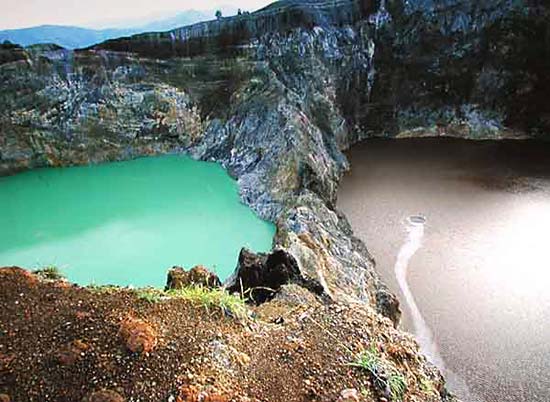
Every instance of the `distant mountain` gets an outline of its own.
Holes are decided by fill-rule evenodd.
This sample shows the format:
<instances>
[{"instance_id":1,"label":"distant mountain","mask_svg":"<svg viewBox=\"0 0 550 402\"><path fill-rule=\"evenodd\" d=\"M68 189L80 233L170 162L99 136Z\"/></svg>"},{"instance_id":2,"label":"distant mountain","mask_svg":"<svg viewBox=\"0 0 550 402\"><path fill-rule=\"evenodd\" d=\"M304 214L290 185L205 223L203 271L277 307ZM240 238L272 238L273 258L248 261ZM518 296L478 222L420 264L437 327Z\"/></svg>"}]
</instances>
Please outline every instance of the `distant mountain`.
<instances>
[{"instance_id":1,"label":"distant mountain","mask_svg":"<svg viewBox=\"0 0 550 402\"><path fill-rule=\"evenodd\" d=\"M71 26L45 25L27 28L6 30L0 31L0 42L8 41L26 47L34 44L53 43L63 47L71 49L88 47L106 40L146 32L161 31L165 31L207 20L214 19L214 11L203 11L189 10L178 13L168 18L144 23L142 25L107 29L94 29ZM224 14L228 16L228 11L224 10Z\"/></svg>"},{"instance_id":2,"label":"distant mountain","mask_svg":"<svg viewBox=\"0 0 550 402\"><path fill-rule=\"evenodd\" d=\"M108 39L129 35L134 32L121 29L112 29L98 30L69 26L65 26L44 25L30 28L0 31L0 42L8 41L23 46L29 46L34 44L49 43L53 43L66 48L77 48L90 46Z\"/></svg>"}]
</instances>

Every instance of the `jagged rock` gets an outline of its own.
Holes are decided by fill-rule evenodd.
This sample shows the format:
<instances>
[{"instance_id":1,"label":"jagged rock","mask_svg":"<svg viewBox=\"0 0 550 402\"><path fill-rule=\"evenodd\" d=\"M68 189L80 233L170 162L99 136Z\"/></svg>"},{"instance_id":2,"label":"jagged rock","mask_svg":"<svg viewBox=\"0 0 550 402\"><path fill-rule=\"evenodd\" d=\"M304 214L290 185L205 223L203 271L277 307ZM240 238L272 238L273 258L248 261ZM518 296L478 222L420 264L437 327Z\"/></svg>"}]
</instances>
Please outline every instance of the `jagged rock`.
<instances>
[{"instance_id":1,"label":"jagged rock","mask_svg":"<svg viewBox=\"0 0 550 402\"><path fill-rule=\"evenodd\" d=\"M203 286L209 288L213 288L221 286L221 282L218 276L211 272L203 266L197 266L188 271L181 267L173 267L168 273L167 283L165 288L166 290L177 289L181 289L190 286Z\"/></svg>"},{"instance_id":2,"label":"jagged rock","mask_svg":"<svg viewBox=\"0 0 550 402\"><path fill-rule=\"evenodd\" d=\"M279 289L284 285L290 283L297 283L313 291L318 294L323 294L323 289L319 284L309 279L304 278L301 273L297 263L293 256L283 249L276 249L269 254L256 254L246 249L242 249L240 254L237 268L233 276L228 280L227 287L228 291L233 292L247 294L255 303L262 303L274 297Z\"/></svg>"},{"instance_id":3,"label":"jagged rock","mask_svg":"<svg viewBox=\"0 0 550 402\"><path fill-rule=\"evenodd\" d=\"M538 136L550 132L549 89L548 2L483 0L411 1L282 1L253 14L199 24L163 33L114 40L90 49L75 52L62 49L2 49L0 72L0 176L35 167L84 164L172 152L186 152L198 159L220 162L239 183L241 199L261 217L278 223L275 245L282 253L245 258L230 288L237 292L256 287L280 287L286 283L298 283L337 301L361 301L372 305L396 322L399 308L375 271L375 265L365 246L354 237L345 217L334 210L338 184L348 165L342 150L371 135L454 135L472 138L498 138L510 135ZM271 290L253 291L256 300L272 298Z\"/></svg>"},{"instance_id":4,"label":"jagged rock","mask_svg":"<svg viewBox=\"0 0 550 402\"><path fill-rule=\"evenodd\" d=\"M278 223L278 245L295 258L301 274L321 284L325 293L335 299L353 299L373 303L395 317L376 294L382 286L368 252L352 235L345 222L334 210L339 180L349 165L341 151L368 135L438 135L443 133L477 138L501 136L522 131L529 135L540 135L549 125L548 102L543 101L548 88L547 6L528 2L458 1L434 2L374 1L345 0L305 2L286 1L248 15L204 23L167 32L115 40L87 50L75 51L54 48L5 50L19 53L0 68L0 175L35 167L80 164L171 152L188 152L195 158L220 162L238 182L242 199L262 217ZM413 64L412 54L422 54ZM522 59L520 66L508 62Z\"/></svg>"},{"instance_id":5,"label":"jagged rock","mask_svg":"<svg viewBox=\"0 0 550 402\"><path fill-rule=\"evenodd\" d=\"M376 303L377 311L383 315L391 320L397 328L400 321L402 313L400 309L400 305L399 301L396 296L392 293L385 287L381 287L376 294Z\"/></svg>"},{"instance_id":6,"label":"jagged rock","mask_svg":"<svg viewBox=\"0 0 550 402\"><path fill-rule=\"evenodd\" d=\"M152 325L143 320L128 316L120 325L119 332L120 336L128 350L135 353L149 353L155 348L158 342L157 332L152 326Z\"/></svg>"},{"instance_id":7,"label":"jagged rock","mask_svg":"<svg viewBox=\"0 0 550 402\"><path fill-rule=\"evenodd\" d=\"M126 402L125 398L117 392L110 390L101 390L92 393L85 397L82 402Z\"/></svg>"}]
</instances>

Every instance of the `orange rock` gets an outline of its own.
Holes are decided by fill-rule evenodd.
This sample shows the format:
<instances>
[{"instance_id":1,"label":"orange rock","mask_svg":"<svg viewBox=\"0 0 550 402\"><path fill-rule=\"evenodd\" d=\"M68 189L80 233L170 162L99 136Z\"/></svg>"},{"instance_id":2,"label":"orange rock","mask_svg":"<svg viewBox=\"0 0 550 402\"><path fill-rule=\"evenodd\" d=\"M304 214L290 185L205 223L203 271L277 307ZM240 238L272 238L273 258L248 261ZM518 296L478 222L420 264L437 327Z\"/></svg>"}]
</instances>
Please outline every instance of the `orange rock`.
<instances>
[{"instance_id":1,"label":"orange rock","mask_svg":"<svg viewBox=\"0 0 550 402\"><path fill-rule=\"evenodd\" d=\"M198 387L193 385L184 386L179 389L179 394L176 399L176 402L228 402L231 398L227 396L214 391L210 392L206 391L201 391Z\"/></svg>"},{"instance_id":2,"label":"orange rock","mask_svg":"<svg viewBox=\"0 0 550 402\"><path fill-rule=\"evenodd\" d=\"M9 395L5 394L0 394L0 402L11 402L11 399Z\"/></svg>"},{"instance_id":3,"label":"orange rock","mask_svg":"<svg viewBox=\"0 0 550 402\"><path fill-rule=\"evenodd\" d=\"M156 330L149 324L145 321L138 319L129 316L121 323L119 333L129 350L135 353L149 353L155 348L158 342Z\"/></svg>"},{"instance_id":4,"label":"orange rock","mask_svg":"<svg viewBox=\"0 0 550 402\"><path fill-rule=\"evenodd\" d=\"M92 393L85 397L82 402L125 402L125 399L121 395L114 391L108 390L101 390Z\"/></svg>"},{"instance_id":5,"label":"orange rock","mask_svg":"<svg viewBox=\"0 0 550 402\"><path fill-rule=\"evenodd\" d=\"M200 391L199 390L196 386L184 386L179 389L179 394L176 399L176 402L195 402L199 400Z\"/></svg>"}]
</instances>

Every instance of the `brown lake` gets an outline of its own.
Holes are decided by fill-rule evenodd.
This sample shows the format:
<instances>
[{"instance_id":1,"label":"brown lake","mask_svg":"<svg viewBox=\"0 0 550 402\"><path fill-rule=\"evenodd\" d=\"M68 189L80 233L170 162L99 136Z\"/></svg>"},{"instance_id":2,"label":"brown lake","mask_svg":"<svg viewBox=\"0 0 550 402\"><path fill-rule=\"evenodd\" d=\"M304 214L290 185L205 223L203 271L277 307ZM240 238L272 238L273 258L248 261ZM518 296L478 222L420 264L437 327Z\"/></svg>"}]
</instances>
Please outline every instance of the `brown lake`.
<instances>
[{"instance_id":1,"label":"brown lake","mask_svg":"<svg viewBox=\"0 0 550 402\"><path fill-rule=\"evenodd\" d=\"M400 297L403 313L402 327L416 336L425 354L443 369L451 389L466 402L550 402L550 170L550 143L531 141L477 142L442 138L395 140L368 140L352 148L348 155L352 167L340 187L338 207L347 215L357 236L364 240L377 262L378 270L388 285Z\"/></svg>"}]
</instances>

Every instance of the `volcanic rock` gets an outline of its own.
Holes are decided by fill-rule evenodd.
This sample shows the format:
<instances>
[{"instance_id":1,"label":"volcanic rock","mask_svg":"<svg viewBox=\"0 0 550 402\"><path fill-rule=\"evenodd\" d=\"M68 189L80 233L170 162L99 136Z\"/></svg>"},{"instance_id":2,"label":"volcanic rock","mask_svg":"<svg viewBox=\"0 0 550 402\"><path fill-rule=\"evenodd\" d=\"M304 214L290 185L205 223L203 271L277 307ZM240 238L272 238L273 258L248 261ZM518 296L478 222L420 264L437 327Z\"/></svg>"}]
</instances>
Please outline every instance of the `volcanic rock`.
<instances>
[{"instance_id":1,"label":"volcanic rock","mask_svg":"<svg viewBox=\"0 0 550 402\"><path fill-rule=\"evenodd\" d=\"M149 353L155 348L158 342L156 331L150 324L143 320L128 316L120 325L119 333L128 350L135 353Z\"/></svg>"},{"instance_id":2,"label":"volcanic rock","mask_svg":"<svg viewBox=\"0 0 550 402\"><path fill-rule=\"evenodd\" d=\"M167 283L165 288L166 290L177 289L181 289L190 286L201 286L209 288L215 288L221 286L221 282L218 276L211 272L203 266L198 265L187 271L181 267L173 267L168 273Z\"/></svg>"}]
</instances>

